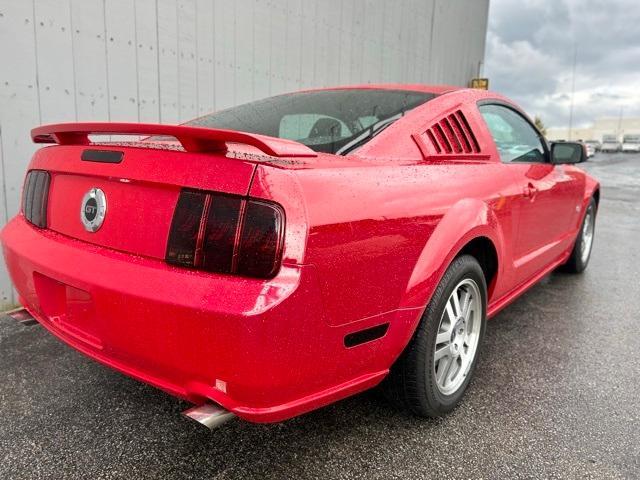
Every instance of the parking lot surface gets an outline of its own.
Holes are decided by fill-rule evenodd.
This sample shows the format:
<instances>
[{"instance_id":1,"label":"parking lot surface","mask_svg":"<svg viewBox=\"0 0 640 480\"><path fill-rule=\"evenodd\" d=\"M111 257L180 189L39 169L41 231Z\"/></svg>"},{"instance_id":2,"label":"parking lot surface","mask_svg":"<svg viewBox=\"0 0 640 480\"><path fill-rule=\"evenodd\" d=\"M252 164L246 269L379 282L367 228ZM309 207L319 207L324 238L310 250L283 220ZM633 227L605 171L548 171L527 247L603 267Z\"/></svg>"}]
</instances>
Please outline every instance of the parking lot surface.
<instances>
[{"instance_id":1,"label":"parking lot surface","mask_svg":"<svg viewBox=\"0 0 640 480\"><path fill-rule=\"evenodd\" d=\"M56 340L41 327L20 325L7 317L0 318L0 479L195 478L220 479L243 478L474 478L499 479L538 478L640 478L640 154L598 155L584 166L602 181L602 197L591 264L582 277L554 272L489 323L477 374L461 406L445 419L429 420L415 418L391 408L376 392L368 392L304 416L276 425L256 425L235 420L212 432L179 415L189 405L99 365Z\"/></svg>"}]
</instances>

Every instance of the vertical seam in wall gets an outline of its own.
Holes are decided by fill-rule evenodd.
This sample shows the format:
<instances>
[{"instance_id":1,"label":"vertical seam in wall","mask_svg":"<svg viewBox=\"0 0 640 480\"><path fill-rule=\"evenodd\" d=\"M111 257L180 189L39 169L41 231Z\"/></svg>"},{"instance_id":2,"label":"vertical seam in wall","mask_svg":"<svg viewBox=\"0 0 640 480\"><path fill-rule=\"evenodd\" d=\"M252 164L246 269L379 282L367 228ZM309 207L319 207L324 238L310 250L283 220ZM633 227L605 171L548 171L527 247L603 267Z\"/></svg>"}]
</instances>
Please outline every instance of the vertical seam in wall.
<instances>
[{"instance_id":1,"label":"vertical seam in wall","mask_svg":"<svg viewBox=\"0 0 640 480\"><path fill-rule=\"evenodd\" d=\"M488 24L488 20L489 14L490 4L489 0L486 0L486 7L484 10L485 14L484 17L484 21L482 27L484 34L482 37L482 47L480 51L481 63L483 71L484 70L486 55L487 42ZM480 71L480 65L478 65L478 76L485 73Z\"/></svg>"},{"instance_id":2,"label":"vertical seam in wall","mask_svg":"<svg viewBox=\"0 0 640 480\"><path fill-rule=\"evenodd\" d=\"M338 30L338 40L339 52L341 52L343 31L342 26L343 19L344 13L344 0L341 0L340 5L340 10ZM342 77L342 60L341 53L338 53L338 81L340 84L344 84L344 80Z\"/></svg>"},{"instance_id":3,"label":"vertical seam in wall","mask_svg":"<svg viewBox=\"0 0 640 480\"><path fill-rule=\"evenodd\" d=\"M105 57L105 68L106 82L107 104L107 108L108 120L111 121L111 96L110 91L109 68L108 54L107 31L106 8L106 0L103 0L103 34Z\"/></svg>"},{"instance_id":4,"label":"vertical seam in wall","mask_svg":"<svg viewBox=\"0 0 640 480\"><path fill-rule=\"evenodd\" d=\"M78 120L78 113L77 90L76 65L75 48L74 29L72 9L72 0L68 0L69 10L70 31L71 39L71 45L72 67L73 84L74 106L74 111L76 123Z\"/></svg>"},{"instance_id":5,"label":"vertical seam in wall","mask_svg":"<svg viewBox=\"0 0 640 480\"><path fill-rule=\"evenodd\" d=\"M314 34L313 41L315 46L317 46L318 30L318 21L317 23L318 15L318 8L319 0L315 0L315 6L314 17L316 20L314 23ZM314 51L313 60L313 75L314 81L313 86L320 86L317 83L317 62L318 56Z\"/></svg>"},{"instance_id":6,"label":"vertical seam in wall","mask_svg":"<svg viewBox=\"0 0 640 480\"><path fill-rule=\"evenodd\" d=\"M433 79L431 76L432 68L431 70L432 54L433 48L434 34L435 14L437 6L437 0L434 0L431 15L431 22L429 51L429 55L427 65L429 72L429 80L432 81Z\"/></svg>"},{"instance_id":7,"label":"vertical seam in wall","mask_svg":"<svg viewBox=\"0 0 640 480\"><path fill-rule=\"evenodd\" d=\"M237 42L235 41L237 29L237 2L234 1L233 4L233 34L232 32L233 54L234 62L232 74L233 74L233 102L235 106L237 103L237 92L238 88L237 75Z\"/></svg>"},{"instance_id":8,"label":"vertical seam in wall","mask_svg":"<svg viewBox=\"0 0 640 480\"><path fill-rule=\"evenodd\" d=\"M139 65L138 50L137 15L137 7L138 3L134 2L133 6L134 26L134 47L136 78L136 95L137 115L137 119L140 123L140 78Z\"/></svg>"},{"instance_id":9,"label":"vertical seam in wall","mask_svg":"<svg viewBox=\"0 0 640 480\"><path fill-rule=\"evenodd\" d=\"M194 19L195 35L194 41L195 45L195 51L196 73L195 79L196 89L196 116L200 116L199 88L199 76L200 62L199 58L198 33L198 1L194 0L194 7L195 15Z\"/></svg>"},{"instance_id":10,"label":"vertical seam in wall","mask_svg":"<svg viewBox=\"0 0 640 480\"><path fill-rule=\"evenodd\" d=\"M400 48L404 54L401 58L403 62L402 68L403 74L402 81L405 83L411 83L412 77L410 74L410 62L407 53L410 49L412 45L417 45L417 42L412 42L410 41L415 32L416 27L415 23L417 17L419 20L419 15L416 11L416 15L409 15L408 21L406 22L409 26L408 31L404 29L401 43L400 44ZM400 24L404 26L407 19L404 15L412 11L410 10L406 11L401 11Z\"/></svg>"},{"instance_id":11,"label":"vertical seam in wall","mask_svg":"<svg viewBox=\"0 0 640 480\"><path fill-rule=\"evenodd\" d=\"M299 65L299 69L298 88L301 88L303 83L303 74L302 76L303 69L302 65L303 61L304 41L303 40L305 32L304 25L304 8L305 2L301 0L300 5L300 26L301 24L300 33L300 46Z\"/></svg>"},{"instance_id":12,"label":"vertical seam in wall","mask_svg":"<svg viewBox=\"0 0 640 480\"><path fill-rule=\"evenodd\" d=\"M355 35L355 25L356 11L355 4L354 0L351 0L352 9L351 22L351 43L349 63L349 83L356 83L354 80L354 71L355 71L353 62L354 56L353 40Z\"/></svg>"},{"instance_id":13,"label":"vertical seam in wall","mask_svg":"<svg viewBox=\"0 0 640 480\"><path fill-rule=\"evenodd\" d=\"M288 36L289 31L288 27L289 23L289 11L288 2L284 2L284 33L285 39L283 55L283 65L281 69L283 81L279 93L288 90L287 82L287 78L288 68L287 69L288 61L287 48L289 44L289 34Z\"/></svg>"},{"instance_id":14,"label":"vertical seam in wall","mask_svg":"<svg viewBox=\"0 0 640 480\"><path fill-rule=\"evenodd\" d=\"M386 20L386 8L387 2L382 2L382 26L381 30L382 34L381 36L382 40L380 47L380 64L379 77L380 81L388 81L384 77L384 60L385 38L385 28L387 23Z\"/></svg>"},{"instance_id":15,"label":"vertical seam in wall","mask_svg":"<svg viewBox=\"0 0 640 480\"><path fill-rule=\"evenodd\" d=\"M176 21L176 61L177 83L176 87L177 95L177 115L178 122L179 124L182 118L181 113L182 108L181 101L181 86L180 63L180 31L179 8L179 4L176 0L176 15L175 13Z\"/></svg>"},{"instance_id":16,"label":"vertical seam in wall","mask_svg":"<svg viewBox=\"0 0 640 480\"><path fill-rule=\"evenodd\" d=\"M156 77L157 85L157 94L158 116L158 122L162 123L161 91L160 72L160 56L159 21L159 15L158 0L155 0L156 39L156 51L157 73Z\"/></svg>"},{"instance_id":17,"label":"vertical seam in wall","mask_svg":"<svg viewBox=\"0 0 640 480\"><path fill-rule=\"evenodd\" d=\"M365 62L367 51L366 47L359 50L361 60L359 64L360 68L358 78L358 83L371 83L370 79L365 80L366 62ZM365 10L362 17L361 21L360 38L362 40L362 44L369 43L369 40L366 35L367 18L368 16L369 10L365 4Z\"/></svg>"},{"instance_id":18,"label":"vertical seam in wall","mask_svg":"<svg viewBox=\"0 0 640 480\"><path fill-rule=\"evenodd\" d=\"M256 75L257 71L255 67L256 36L255 28L256 22L256 9L254 8L251 13L252 15L251 20L252 28L251 26L252 32L252 41L251 39L252 46L252 64L251 68L252 72L251 87L252 95L252 99L255 99L256 95L255 88L256 79Z\"/></svg>"},{"instance_id":19,"label":"vertical seam in wall","mask_svg":"<svg viewBox=\"0 0 640 480\"><path fill-rule=\"evenodd\" d=\"M6 179L7 179L6 175L4 150L3 146L2 129L0 125L0 165L2 176L2 190L4 210L5 211L3 224L8 223L9 214L8 209L7 192Z\"/></svg>"},{"instance_id":20,"label":"vertical seam in wall","mask_svg":"<svg viewBox=\"0 0 640 480\"><path fill-rule=\"evenodd\" d=\"M212 1L212 63L213 67L212 90L212 108L214 112L216 109L216 25L215 18L216 20L215 11L215 1Z\"/></svg>"},{"instance_id":21,"label":"vertical seam in wall","mask_svg":"<svg viewBox=\"0 0 640 480\"><path fill-rule=\"evenodd\" d=\"M42 122L42 117L40 88L39 71L39 67L37 38L36 23L37 23L36 16L35 0L33 0L32 5L32 18L34 41L34 48L35 70L35 79L37 99L38 111L38 119L40 125Z\"/></svg>"},{"instance_id":22,"label":"vertical seam in wall","mask_svg":"<svg viewBox=\"0 0 640 480\"><path fill-rule=\"evenodd\" d=\"M362 79L362 67L364 63L364 48L356 48L357 54L360 58L359 65L360 63L360 74L357 70L358 64L353 62L353 58L355 57L353 50L353 40L355 39L357 45L357 40L360 40L360 38L355 38L356 32L356 18L358 15L356 12L356 5L355 0L353 2L353 14L351 17L351 81L355 83L364 83ZM360 21L362 22L367 13L365 8L365 10L360 17ZM364 24L363 27L361 30L364 30Z\"/></svg>"},{"instance_id":23,"label":"vertical seam in wall","mask_svg":"<svg viewBox=\"0 0 640 480\"><path fill-rule=\"evenodd\" d=\"M5 164L4 157L5 159L3 144L2 130L2 126L0 124L0 172L2 175L2 199L4 207L4 213L3 225L7 225L9 216L7 196L6 175ZM9 287L7 299L11 304L15 304L15 293L11 281L9 281Z\"/></svg>"},{"instance_id":24,"label":"vertical seam in wall","mask_svg":"<svg viewBox=\"0 0 640 480\"><path fill-rule=\"evenodd\" d=\"M273 71L272 68L272 58L274 49L273 46L274 33L273 30L273 8L269 8L269 13L268 11L269 19L269 50L268 57L269 61L268 66L268 71L267 75L268 79L268 89L269 95L273 95L272 84Z\"/></svg>"}]
</instances>

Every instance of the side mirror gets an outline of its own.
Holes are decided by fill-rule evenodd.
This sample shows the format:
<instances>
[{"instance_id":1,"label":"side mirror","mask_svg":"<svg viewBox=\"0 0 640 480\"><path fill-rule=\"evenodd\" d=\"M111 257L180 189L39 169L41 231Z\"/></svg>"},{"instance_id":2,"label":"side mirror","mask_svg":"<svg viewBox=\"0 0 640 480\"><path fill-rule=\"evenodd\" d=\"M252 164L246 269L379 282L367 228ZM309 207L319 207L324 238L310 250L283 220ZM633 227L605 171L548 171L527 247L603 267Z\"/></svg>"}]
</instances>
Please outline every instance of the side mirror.
<instances>
[{"instance_id":1,"label":"side mirror","mask_svg":"<svg viewBox=\"0 0 640 480\"><path fill-rule=\"evenodd\" d=\"M574 164L587 161L587 155L586 148L582 143L572 142L556 142L551 144L551 163L556 164Z\"/></svg>"}]
</instances>

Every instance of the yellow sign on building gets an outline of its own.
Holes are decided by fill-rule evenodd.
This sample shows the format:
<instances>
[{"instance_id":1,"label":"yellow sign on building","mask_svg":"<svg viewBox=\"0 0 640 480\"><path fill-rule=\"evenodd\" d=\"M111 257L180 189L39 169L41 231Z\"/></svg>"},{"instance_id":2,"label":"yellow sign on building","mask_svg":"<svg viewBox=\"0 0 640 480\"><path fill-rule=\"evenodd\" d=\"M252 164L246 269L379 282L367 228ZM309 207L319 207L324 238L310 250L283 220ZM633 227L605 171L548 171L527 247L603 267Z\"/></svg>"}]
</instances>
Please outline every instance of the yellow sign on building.
<instances>
[{"instance_id":1,"label":"yellow sign on building","mask_svg":"<svg viewBox=\"0 0 640 480\"><path fill-rule=\"evenodd\" d=\"M489 79L487 78L473 78L470 83L471 88L488 90L489 86Z\"/></svg>"}]
</instances>

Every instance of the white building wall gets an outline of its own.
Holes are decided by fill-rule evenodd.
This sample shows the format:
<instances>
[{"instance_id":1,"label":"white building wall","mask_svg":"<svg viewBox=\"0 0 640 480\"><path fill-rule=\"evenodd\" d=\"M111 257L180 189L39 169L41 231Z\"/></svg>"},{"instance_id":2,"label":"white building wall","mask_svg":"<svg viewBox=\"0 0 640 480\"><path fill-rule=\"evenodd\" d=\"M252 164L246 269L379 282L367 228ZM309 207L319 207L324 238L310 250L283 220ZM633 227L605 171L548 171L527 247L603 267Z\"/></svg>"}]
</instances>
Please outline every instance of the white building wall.
<instances>
[{"instance_id":1,"label":"white building wall","mask_svg":"<svg viewBox=\"0 0 640 480\"><path fill-rule=\"evenodd\" d=\"M175 123L215 110L257 98L306 87L375 82L415 82L466 85L483 61L489 0L0 0L0 227L18 211L21 186L26 167L36 147L30 141L29 130L38 124L65 121L116 120ZM2 261L0 262L0 306L16 302Z\"/></svg>"},{"instance_id":2,"label":"white building wall","mask_svg":"<svg viewBox=\"0 0 640 480\"><path fill-rule=\"evenodd\" d=\"M631 134L636 135L640 134L640 118L636 117L628 117L626 118L599 118L589 127L571 128L571 136L568 128L549 128L547 132L547 138L550 140L566 140L570 138L574 140L590 140L590 139L602 141L603 135L617 135L618 141L622 142L624 134Z\"/></svg>"}]
</instances>

